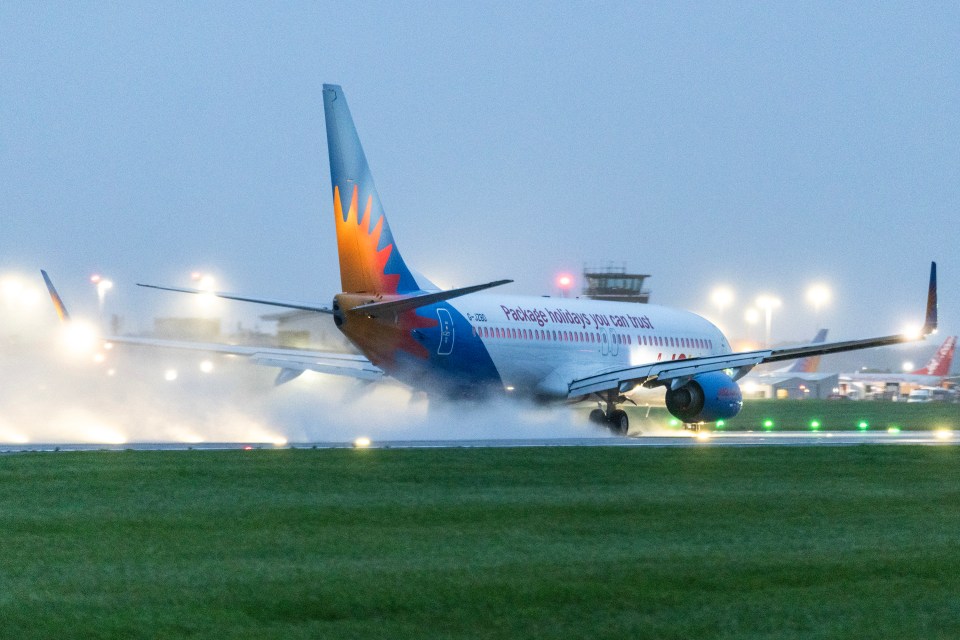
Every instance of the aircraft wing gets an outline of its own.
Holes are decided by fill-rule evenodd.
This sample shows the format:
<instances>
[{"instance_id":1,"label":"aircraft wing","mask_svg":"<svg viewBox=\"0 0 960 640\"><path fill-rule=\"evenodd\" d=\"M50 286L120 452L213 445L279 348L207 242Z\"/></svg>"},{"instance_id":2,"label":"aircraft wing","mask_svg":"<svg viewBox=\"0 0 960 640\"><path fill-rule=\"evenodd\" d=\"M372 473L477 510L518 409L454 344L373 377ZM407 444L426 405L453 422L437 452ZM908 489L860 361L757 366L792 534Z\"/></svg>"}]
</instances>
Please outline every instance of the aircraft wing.
<instances>
[{"instance_id":1,"label":"aircraft wing","mask_svg":"<svg viewBox=\"0 0 960 640\"><path fill-rule=\"evenodd\" d=\"M739 352L720 355L650 363L607 371L571 382L568 397L572 398L599 392L617 389L624 392L638 385L655 386L667 384L682 384L696 375L715 371L734 370L733 379L739 379L759 364L805 357L900 343L917 339L909 336L898 335L886 337L844 342L811 344L807 346Z\"/></svg>"},{"instance_id":2,"label":"aircraft wing","mask_svg":"<svg viewBox=\"0 0 960 640\"><path fill-rule=\"evenodd\" d=\"M287 348L279 348L195 342L121 336L112 336L102 339L107 343L111 343L196 351L248 357L254 364L281 368L275 382L278 386L293 379L306 371L310 371L351 377L363 380L374 381L382 379L385 373L362 355L315 351ZM41 270L48 292L61 321L70 322L70 316L49 275ZM310 307L293 307L317 311L323 309ZM192 293L205 293L198 290L185 290Z\"/></svg>"},{"instance_id":3,"label":"aircraft wing","mask_svg":"<svg viewBox=\"0 0 960 640\"><path fill-rule=\"evenodd\" d=\"M384 372L373 364L364 356L353 354L314 351L288 348L274 348L216 343L204 343L159 339L116 336L105 338L104 341L111 343L206 352L247 357L256 365L276 367L281 369L276 381L278 385L291 380L306 371L312 371L329 374L345 376L368 381L379 381L385 376Z\"/></svg>"},{"instance_id":4,"label":"aircraft wing","mask_svg":"<svg viewBox=\"0 0 960 640\"><path fill-rule=\"evenodd\" d=\"M675 380L686 380L698 374L729 369L741 370L745 373L771 355L771 350L744 352L679 360L648 363L630 367L607 370L591 376L574 380L569 383L568 397L572 399L591 394L614 390L626 392L639 385L653 386L669 383Z\"/></svg>"},{"instance_id":5,"label":"aircraft wing","mask_svg":"<svg viewBox=\"0 0 960 640\"><path fill-rule=\"evenodd\" d=\"M937 307L936 263L932 263L928 291L925 323L919 335L902 334L866 339L825 343L817 343L801 346L740 352L695 358L649 363L629 367L605 370L593 375L573 380L569 382L568 398L578 398L589 394L615 390L622 393L640 385L652 386L669 385L675 388L682 385L695 375L717 371L732 370L734 380L741 378L758 364L788 360L809 356L815 356L889 345L920 340L937 330Z\"/></svg>"}]
</instances>

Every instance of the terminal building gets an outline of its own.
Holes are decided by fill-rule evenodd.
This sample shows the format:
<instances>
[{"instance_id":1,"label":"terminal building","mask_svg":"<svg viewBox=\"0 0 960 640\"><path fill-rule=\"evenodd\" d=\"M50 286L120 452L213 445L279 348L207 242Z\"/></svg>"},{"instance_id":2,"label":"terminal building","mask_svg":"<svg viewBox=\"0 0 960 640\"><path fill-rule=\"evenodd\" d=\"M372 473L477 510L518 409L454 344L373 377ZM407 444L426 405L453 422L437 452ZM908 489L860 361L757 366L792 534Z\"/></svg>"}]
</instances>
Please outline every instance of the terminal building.
<instances>
[{"instance_id":1,"label":"terminal building","mask_svg":"<svg viewBox=\"0 0 960 640\"><path fill-rule=\"evenodd\" d=\"M826 399L838 393L839 377L838 373L794 373L786 372L782 374L771 373L755 376L749 376L740 384L744 399Z\"/></svg>"}]
</instances>

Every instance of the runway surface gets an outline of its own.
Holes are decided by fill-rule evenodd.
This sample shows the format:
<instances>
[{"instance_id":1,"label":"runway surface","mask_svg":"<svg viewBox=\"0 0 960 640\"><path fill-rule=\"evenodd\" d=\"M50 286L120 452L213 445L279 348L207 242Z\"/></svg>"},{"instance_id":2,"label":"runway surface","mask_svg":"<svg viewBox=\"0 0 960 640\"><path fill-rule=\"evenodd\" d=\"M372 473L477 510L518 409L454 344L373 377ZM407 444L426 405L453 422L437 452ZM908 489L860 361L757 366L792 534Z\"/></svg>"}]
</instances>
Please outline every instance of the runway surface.
<instances>
[{"instance_id":1,"label":"runway surface","mask_svg":"<svg viewBox=\"0 0 960 640\"><path fill-rule=\"evenodd\" d=\"M690 433L628 437L586 437L523 439L443 440L415 440L373 441L368 443L346 442L293 442L282 445L258 442L185 443L177 442L135 442L119 444L76 443L20 444L0 444L0 453L47 452L63 451L182 450L307 449L366 448L378 449L405 448L578 447L715 447L898 445L933 445L948 446L960 444L960 434L949 431L863 432L836 431L832 432L789 432L767 433L760 432Z\"/></svg>"}]
</instances>

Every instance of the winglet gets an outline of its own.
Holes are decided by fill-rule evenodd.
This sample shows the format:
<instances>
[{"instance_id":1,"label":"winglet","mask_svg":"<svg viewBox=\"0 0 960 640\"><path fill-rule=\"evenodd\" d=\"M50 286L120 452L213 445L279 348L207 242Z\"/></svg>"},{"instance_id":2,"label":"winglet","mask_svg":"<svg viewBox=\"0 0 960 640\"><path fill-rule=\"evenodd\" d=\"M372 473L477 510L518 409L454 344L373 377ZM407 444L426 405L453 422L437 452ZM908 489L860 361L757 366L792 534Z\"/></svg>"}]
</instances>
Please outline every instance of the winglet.
<instances>
[{"instance_id":1,"label":"winglet","mask_svg":"<svg viewBox=\"0 0 960 640\"><path fill-rule=\"evenodd\" d=\"M937 290L937 277L936 262L931 262L931 267L930 276L925 323L923 329L923 335L928 335L937 331L938 325L938 314L937 309L938 305Z\"/></svg>"},{"instance_id":2,"label":"winglet","mask_svg":"<svg viewBox=\"0 0 960 640\"><path fill-rule=\"evenodd\" d=\"M70 316L64 304L46 271L44 270L40 270L49 294L61 322L66 322L70 320Z\"/></svg>"}]
</instances>

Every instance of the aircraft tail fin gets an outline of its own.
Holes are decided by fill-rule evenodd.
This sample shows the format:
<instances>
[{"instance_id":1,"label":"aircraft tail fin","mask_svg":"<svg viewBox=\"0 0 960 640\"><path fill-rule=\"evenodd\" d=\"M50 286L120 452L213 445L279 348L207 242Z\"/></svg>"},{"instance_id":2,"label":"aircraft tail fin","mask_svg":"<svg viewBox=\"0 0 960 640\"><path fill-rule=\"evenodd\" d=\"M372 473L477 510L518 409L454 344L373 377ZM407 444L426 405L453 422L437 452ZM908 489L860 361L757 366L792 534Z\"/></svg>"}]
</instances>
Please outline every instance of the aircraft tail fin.
<instances>
[{"instance_id":1,"label":"aircraft tail fin","mask_svg":"<svg viewBox=\"0 0 960 640\"><path fill-rule=\"evenodd\" d=\"M342 287L343 291L349 293L369 293L374 295L415 293L422 289L402 258L392 235L344 94L339 85L323 84L323 97Z\"/></svg>"},{"instance_id":2,"label":"aircraft tail fin","mask_svg":"<svg viewBox=\"0 0 960 640\"><path fill-rule=\"evenodd\" d=\"M922 335L925 336L936 332L938 327L938 304L937 281L937 267L936 262L931 263L925 323L922 329Z\"/></svg>"},{"instance_id":3,"label":"aircraft tail fin","mask_svg":"<svg viewBox=\"0 0 960 640\"><path fill-rule=\"evenodd\" d=\"M912 372L912 374L944 377L949 375L951 368L956 347L957 337L952 335L946 339L938 349L928 363L923 367Z\"/></svg>"},{"instance_id":4,"label":"aircraft tail fin","mask_svg":"<svg viewBox=\"0 0 960 640\"><path fill-rule=\"evenodd\" d=\"M809 356L795 360L793 364L784 370L785 372L796 373L814 373L818 371L821 355L815 355ZM820 329L810 344L825 343L828 331L827 329Z\"/></svg>"}]
</instances>

